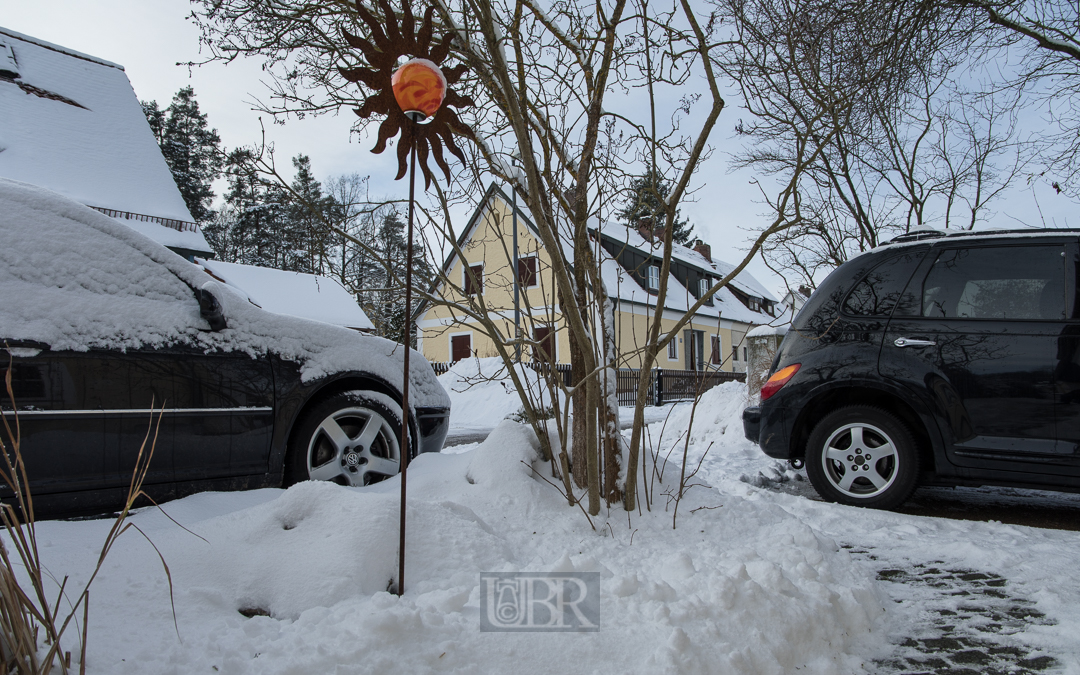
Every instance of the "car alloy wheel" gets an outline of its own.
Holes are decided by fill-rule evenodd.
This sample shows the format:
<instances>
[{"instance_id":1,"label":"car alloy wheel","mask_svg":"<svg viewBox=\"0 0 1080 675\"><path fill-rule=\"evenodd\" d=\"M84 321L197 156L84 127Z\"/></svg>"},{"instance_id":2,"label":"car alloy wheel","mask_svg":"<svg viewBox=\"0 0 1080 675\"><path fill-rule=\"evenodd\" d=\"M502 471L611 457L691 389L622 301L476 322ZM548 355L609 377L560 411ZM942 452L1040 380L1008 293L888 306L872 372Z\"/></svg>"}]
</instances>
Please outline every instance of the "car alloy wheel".
<instances>
[{"instance_id":1,"label":"car alloy wheel","mask_svg":"<svg viewBox=\"0 0 1080 675\"><path fill-rule=\"evenodd\" d=\"M807 472L812 484L823 498L841 503L890 509L899 506L915 489L918 472L918 458L911 433L899 419L884 410L863 406L853 406L838 410L825 417L814 430L808 442Z\"/></svg>"},{"instance_id":2,"label":"car alloy wheel","mask_svg":"<svg viewBox=\"0 0 1080 675\"><path fill-rule=\"evenodd\" d=\"M330 398L311 411L300 426L291 448L286 483L290 484L305 479L330 481L349 486L362 486L376 482L400 472L400 409L390 403L379 400L384 397L367 393L347 392Z\"/></svg>"},{"instance_id":3,"label":"car alloy wheel","mask_svg":"<svg viewBox=\"0 0 1080 675\"><path fill-rule=\"evenodd\" d=\"M892 440L880 429L869 424L856 423L845 425L834 431L826 441L822 459L824 472L833 486L844 494L857 498L877 496L888 490L896 480L897 474L896 450Z\"/></svg>"}]
</instances>

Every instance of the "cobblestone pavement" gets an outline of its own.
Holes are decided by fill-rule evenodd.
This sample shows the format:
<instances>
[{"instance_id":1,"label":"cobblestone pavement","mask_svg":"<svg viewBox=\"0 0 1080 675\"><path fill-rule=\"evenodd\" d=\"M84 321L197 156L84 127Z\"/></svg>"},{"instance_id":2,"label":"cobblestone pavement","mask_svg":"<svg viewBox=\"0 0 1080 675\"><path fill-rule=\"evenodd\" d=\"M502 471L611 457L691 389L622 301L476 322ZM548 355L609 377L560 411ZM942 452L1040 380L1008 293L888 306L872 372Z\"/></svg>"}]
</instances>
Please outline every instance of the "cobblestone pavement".
<instances>
[{"instance_id":1,"label":"cobblestone pavement","mask_svg":"<svg viewBox=\"0 0 1080 675\"><path fill-rule=\"evenodd\" d=\"M1032 625L1052 625L1053 621L1034 608L1033 602L1012 592L1007 579L998 575L971 570L947 567L940 561L915 564L908 568L897 568L877 559L872 552L855 547L845 546L855 558L864 560L877 568L877 576L902 611L914 611L918 617L914 634L896 637L893 655L874 663L879 674L924 675L1031 675L1051 670L1060 664L1053 656L1038 651L1021 639L1021 634Z\"/></svg>"}]
</instances>

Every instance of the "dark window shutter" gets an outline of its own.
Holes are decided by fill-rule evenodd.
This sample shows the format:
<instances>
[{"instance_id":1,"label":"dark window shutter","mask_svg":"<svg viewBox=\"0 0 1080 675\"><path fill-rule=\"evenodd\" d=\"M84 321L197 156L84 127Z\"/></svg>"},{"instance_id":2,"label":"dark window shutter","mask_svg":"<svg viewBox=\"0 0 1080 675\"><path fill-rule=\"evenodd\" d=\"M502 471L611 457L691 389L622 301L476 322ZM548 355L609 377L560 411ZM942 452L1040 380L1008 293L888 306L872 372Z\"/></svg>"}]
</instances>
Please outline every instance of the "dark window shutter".
<instances>
[{"instance_id":1,"label":"dark window shutter","mask_svg":"<svg viewBox=\"0 0 1080 675\"><path fill-rule=\"evenodd\" d=\"M536 257L531 256L518 259L518 277L521 287L529 288L536 285Z\"/></svg>"},{"instance_id":2,"label":"dark window shutter","mask_svg":"<svg viewBox=\"0 0 1080 675\"><path fill-rule=\"evenodd\" d=\"M451 360L455 363L471 355L471 335L451 336Z\"/></svg>"},{"instance_id":3,"label":"dark window shutter","mask_svg":"<svg viewBox=\"0 0 1080 675\"><path fill-rule=\"evenodd\" d=\"M464 284L465 291L467 295L483 295L483 265L474 265L469 268L472 274L466 273Z\"/></svg>"}]
</instances>

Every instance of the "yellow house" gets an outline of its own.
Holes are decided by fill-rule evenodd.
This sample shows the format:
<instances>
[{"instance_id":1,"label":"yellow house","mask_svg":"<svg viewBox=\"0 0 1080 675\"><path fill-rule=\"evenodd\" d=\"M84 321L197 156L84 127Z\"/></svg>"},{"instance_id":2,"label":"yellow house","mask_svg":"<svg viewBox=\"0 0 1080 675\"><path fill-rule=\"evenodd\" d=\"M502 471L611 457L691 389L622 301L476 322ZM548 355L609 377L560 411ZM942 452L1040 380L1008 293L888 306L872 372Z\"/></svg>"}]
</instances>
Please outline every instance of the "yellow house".
<instances>
[{"instance_id":1,"label":"yellow house","mask_svg":"<svg viewBox=\"0 0 1080 675\"><path fill-rule=\"evenodd\" d=\"M492 184L457 240L463 255L450 254L442 268L444 278L432 290L432 294L450 303L424 303L417 316L418 349L432 362L453 362L470 356L485 357L497 355L492 339L471 314L481 310L494 319L502 336L511 340L519 329L528 342L521 355L522 361L549 360L569 364L568 330L563 325L548 252L544 249L528 211L518 204L515 221L511 200L503 190ZM777 300L745 270L697 311L690 322L659 356L656 367L679 370L745 372L747 353L744 337L753 326L775 322ZM590 229L606 290L613 303L619 367L639 368L650 321L654 319L663 243L649 231L634 231L619 223L598 223ZM668 332L700 296L734 267L711 257L710 247L698 240L693 249L675 245L660 329ZM518 284L513 278L516 228ZM515 291L519 310L515 314Z\"/></svg>"}]
</instances>

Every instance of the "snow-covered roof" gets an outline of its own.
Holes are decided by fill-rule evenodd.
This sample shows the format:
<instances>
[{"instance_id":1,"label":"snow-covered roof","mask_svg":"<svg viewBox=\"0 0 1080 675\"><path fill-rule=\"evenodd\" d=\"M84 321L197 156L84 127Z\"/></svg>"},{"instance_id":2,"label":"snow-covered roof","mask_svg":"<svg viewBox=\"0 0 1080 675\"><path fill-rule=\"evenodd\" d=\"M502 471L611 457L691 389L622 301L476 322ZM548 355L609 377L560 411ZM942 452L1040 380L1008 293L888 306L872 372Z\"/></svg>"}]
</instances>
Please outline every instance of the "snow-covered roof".
<instances>
[{"instance_id":1,"label":"snow-covered roof","mask_svg":"<svg viewBox=\"0 0 1080 675\"><path fill-rule=\"evenodd\" d=\"M88 206L186 223L193 220L168 168L126 74L121 66L0 27L0 53L9 55L0 69L0 177L42 186ZM139 222L139 230L163 244L208 253L212 251L201 232L191 227L179 230L154 222ZM125 225L137 222L124 219Z\"/></svg>"},{"instance_id":2,"label":"snow-covered roof","mask_svg":"<svg viewBox=\"0 0 1080 675\"><path fill-rule=\"evenodd\" d=\"M624 301L655 305L655 295L647 291L601 247L601 277L610 295ZM713 305L703 305L695 314L754 324L768 323L774 319L764 312L751 310L736 297L729 286L714 294ZM645 254L659 256L663 253L661 244L648 242L637 232L620 223L602 222L595 218L590 224L589 229ZM718 281L734 269L734 265L715 259L711 262L695 251L680 245L674 245L672 258L707 273ZM459 244L464 245L471 237L494 200L498 199L509 205L511 201L505 192L493 183L489 187L468 223L459 236ZM669 274L665 307L672 310L687 311L698 299L673 275ZM775 298L748 272L743 270L728 284L745 294L775 302ZM559 229L558 238L565 258L570 264L574 262L572 233ZM532 215L520 198L517 203L519 221L539 239ZM444 272L449 269L456 256L451 252L444 264Z\"/></svg>"},{"instance_id":3,"label":"snow-covered roof","mask_svg":"<svg viewBox=\"0 0 1080 675\"><path fill-rule=\"evenodd\" d=\"M628 247L653 256L663 256L663 241L650 242L643 238L639 232L620 223L605 222L597 227L603 235ZM675 243L672 248L672 259L679 261L722 278L731 272L735 266L716 258L710 261L693 249ZM776 298L745 269L731 281L731 285L746 294L776 303Z\"/></svg>"},{"instance_id":4,"label":"snow-covered roof","mask_svg":"<svg viewBox=\"0 0 1080 675\"><path fill-rule=\"evenodd\" d=\"M197 259L198 264L209 271L211 275L244 292L252 302L270 312L309 319L360 330L373 330L374 326L353 297L337 280L323 276L227 262Z\"/></svg>"}]
</instances>

